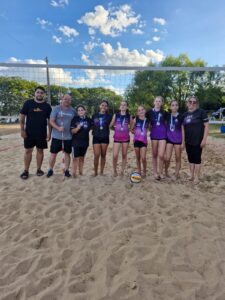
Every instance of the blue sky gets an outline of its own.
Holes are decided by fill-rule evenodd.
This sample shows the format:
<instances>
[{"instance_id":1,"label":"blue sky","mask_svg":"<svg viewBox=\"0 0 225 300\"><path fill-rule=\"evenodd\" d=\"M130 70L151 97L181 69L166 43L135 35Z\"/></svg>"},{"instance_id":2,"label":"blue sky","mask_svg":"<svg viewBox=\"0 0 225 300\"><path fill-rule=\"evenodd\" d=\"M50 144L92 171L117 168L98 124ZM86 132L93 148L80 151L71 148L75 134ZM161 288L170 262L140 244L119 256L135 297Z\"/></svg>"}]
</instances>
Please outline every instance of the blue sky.
<instances>
[{"instance_id":1,"label":"blue sky","mask_svg":"<svg viewBox=\"0 0 225 300\"><path fill-rule=\"evenodd\" d=\"M113 1L109 4L107 1L71 0L0 0L0 35L1 39L0 52L0 62L10 61L41 60L48 55L50 63L67 64L136 65L146 65L150 59L158 63L165 56L171 54L187 53L191 59L203 58L211 66L217 65L221 66L225 64L225 19L225 0L191 0L187 1L179 0L154 0Z\"/></svg>"}]
</instances>

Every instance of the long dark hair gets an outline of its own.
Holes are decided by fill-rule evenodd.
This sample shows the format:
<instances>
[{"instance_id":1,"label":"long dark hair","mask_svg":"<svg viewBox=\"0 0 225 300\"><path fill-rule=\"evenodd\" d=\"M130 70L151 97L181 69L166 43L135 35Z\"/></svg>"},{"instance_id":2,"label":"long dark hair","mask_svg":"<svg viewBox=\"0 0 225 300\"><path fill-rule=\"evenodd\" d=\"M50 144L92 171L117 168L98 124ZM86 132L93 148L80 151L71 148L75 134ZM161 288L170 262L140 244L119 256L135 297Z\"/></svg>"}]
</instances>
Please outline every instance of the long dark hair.
<instances>
[{"instance_id":1,"label":"long dark hair","mask_svg":"<svg viewBox=\"0 0 225 300\"><path fill-rule=\"evenodd\" d=\"M99 107L102 103L106 103L107 104L107 108L106 112L108 115L109 111L109 102L106 100L102 100L99 105Z\"/></svg>"},{"instance_id":2,"label":"long dark hair","mask_svg":"<svg viewBox=\"0 0 225 300\"><path fill-rule=\"evenodd\" d=\"M120 102L120 106L122 102L126 103L127 105L127 107L129 107L129 104L127 100L123 100ZM126 110L126 115L129 115L130 113L128 108Z\"/></svg>"}]
</instances>

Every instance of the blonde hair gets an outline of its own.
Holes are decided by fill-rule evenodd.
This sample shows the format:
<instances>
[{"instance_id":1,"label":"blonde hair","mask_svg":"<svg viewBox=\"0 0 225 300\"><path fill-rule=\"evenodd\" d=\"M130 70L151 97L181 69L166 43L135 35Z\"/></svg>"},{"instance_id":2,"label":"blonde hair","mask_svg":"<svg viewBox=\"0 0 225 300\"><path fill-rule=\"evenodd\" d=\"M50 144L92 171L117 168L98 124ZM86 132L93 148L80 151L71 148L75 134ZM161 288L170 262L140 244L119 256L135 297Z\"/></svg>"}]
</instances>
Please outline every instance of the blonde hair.
<instances>
[{"instance_id":1,"label":"blonde hair","mask_svg":"<svg viewBox=\"0 0 225 300\"><path fill-rule=\"evenodd\" d=\"M154 102L156 99L160 99L163 104L163 97L161 96L157 96L154 98Z\"/></svg>"},{"instance_id":2,"label":"blonde hair","mask_svg":"<svg viewBox=\"0 0 225 300\"><path fill-rule=\"evenodd\" d=\"M196 105L198 109L199 107L199 101L197 97L195 96L189 96L186 101L186 107L188 103L188 101L190 101L192 99L196 101Z\"/></svg>"}]
</instances>

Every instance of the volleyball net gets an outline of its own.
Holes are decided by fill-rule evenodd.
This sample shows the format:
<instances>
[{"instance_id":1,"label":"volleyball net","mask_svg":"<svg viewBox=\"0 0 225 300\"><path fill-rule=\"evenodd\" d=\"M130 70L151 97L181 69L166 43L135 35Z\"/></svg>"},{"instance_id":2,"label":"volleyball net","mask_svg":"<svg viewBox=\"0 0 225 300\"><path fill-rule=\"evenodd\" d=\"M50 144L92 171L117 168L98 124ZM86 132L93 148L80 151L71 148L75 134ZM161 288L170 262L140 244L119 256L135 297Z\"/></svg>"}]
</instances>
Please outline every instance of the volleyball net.
<instances>
[{"instance_id":1,"label":"volleyball net","mask_svg":"<svg viewBox=\"0 0 225 300\"><path fill-rule=\"evenodd\" d=\"M151 66L147 67L117 66L90 66L68 65L56 65L45 63L40 63L0 63L0 108L3 112L3 107L7 101L12 103L12 110L15 110L14 103L33 96L35 86L42 85L46 88L48 100L50 104L54 105L58 104L62 94L70 93L73 99L73 104L97 105L103 99L108 100L114 108L124 97L133 107L137 104L145 104L150 105L155 95L162 95L166 102L174 98L178 100L182 106L186 98L190 95L199 95L205 102L205 108L214 110L218 107L225 105L225 67L173 67ZM7 103L7 110L10 110L10 103Z\"/></svg>"}]
</instances>

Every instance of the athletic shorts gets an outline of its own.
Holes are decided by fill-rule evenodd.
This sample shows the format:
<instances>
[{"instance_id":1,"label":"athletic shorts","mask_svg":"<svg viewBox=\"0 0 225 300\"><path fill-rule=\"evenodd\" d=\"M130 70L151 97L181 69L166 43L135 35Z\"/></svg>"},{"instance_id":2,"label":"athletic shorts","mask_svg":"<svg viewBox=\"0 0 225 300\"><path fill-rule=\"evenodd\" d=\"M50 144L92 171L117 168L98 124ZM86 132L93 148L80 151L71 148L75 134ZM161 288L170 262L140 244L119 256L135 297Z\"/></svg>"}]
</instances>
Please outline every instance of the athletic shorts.
<instances>
[{"instance_id":1,"label":"athletic shorts","mask_svg":"<svg viewBox=\"0 0 225 300\"><path fill-rule=\"evenodd\" d=\"M25 149L29 149L35 147L36 145L36 148L43 149L47 149L48 147L47 140L45 139L36 139L27 137L27 138L24 139L24 147Z\"/></svg>"},{"instance_id":2,"label":"athletic shorts","mask_svg":"<svg viewBox=\"0 0 225 300\"><path fill-rule=\"evenodd\" d=\"M138 148L147 147L147 144L144 143L140 141L135 141L134 144L134 148Z\"/></svg>"},{"instance_id":3,"label":"athletic shorts","mask_svg":"<svg viewBox=\"0 0 225 300\"><path fill-rule=\"evenodd\" d=\"M130 141L131 140L124 141L120 141L114 140L114 143L129 143Z\"/></svg>"},{"instance_id":4,"label":"athletic shorts","mask_svg":"<svg viewBox=\"0 0 225 300\"><path fill-rule=\"evenodd\" d=\"M158 138L160 139L156 138L149 138L152 140L157 140L158 141L163 140L167 140L167 138Z\"/></svg>"},{"instance_id":5,"label":"athletic shorts","mask_svg":"<svg viewBox=\"0 0 225 300\"><path fill-rule=\"evenodd\" d=\"M82 147L72 146L72 154L73 158L80 157L84 157L87 151L88 147Z\"/></svg>"},{"instance_id":6,"label":"athletic shorts","mask_svg":"<svg viewBox=\"0 0 225 300\"><path fill-rule=\"evenodd\" d=\"M196 164L201 164L201 160L202 148L201 149L200 145L195 146L187 144L186 145L186 150L188 158L189 163Z\"/></svg>"},{"instance_id":7,"label":"athletic shorts","mask_svg":"<svg viewBox=\"0 0 225 300\"><path fill-rule=\"evenodd\" d=\"M176 143L172 141L171 142L168 138L167 140L167 143L170 144L177 145L181 145L183 143Z\"/></svg>"},{"instance_id":8,"label":"athletic shorts","mask_svg":"<svg viewBox=\"0 0 225 300\"><path fill-rule=\"evenodd\" d=\"M93 145L96 144L109 144L109 136L104 138L100 138L95 136L93 136Z\"/></svg>"},{"instance_id":9,"label":"athletic shorts","mask_svg":"<svg viewBox=\"0 0 225 300\"><path fill-rule=\"evenodd\" d=\"M56 154L61 151L62 151L62 140L57 139L53 138L52 139L50 150L51 153ZM64 143L64 152L70 154L72 150L72 140L65 140Z\"/></svg>"}]
</instances>

